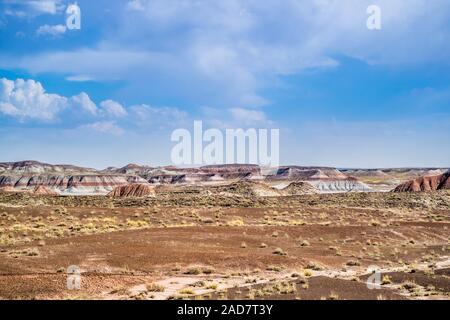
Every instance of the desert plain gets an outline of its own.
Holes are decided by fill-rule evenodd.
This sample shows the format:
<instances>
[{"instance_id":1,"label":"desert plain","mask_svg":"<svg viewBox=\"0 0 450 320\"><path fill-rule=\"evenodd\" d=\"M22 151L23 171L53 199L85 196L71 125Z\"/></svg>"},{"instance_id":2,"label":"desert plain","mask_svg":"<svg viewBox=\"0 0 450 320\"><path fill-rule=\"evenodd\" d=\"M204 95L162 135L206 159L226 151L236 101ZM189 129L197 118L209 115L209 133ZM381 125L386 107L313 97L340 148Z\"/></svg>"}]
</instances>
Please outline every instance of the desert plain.
<instances>
[{"instance_id":1,"label":"desert plain","mask_svg":"<svg viewBox=\"0 0 450 320\"><path fill-rule=\"evenodd\" d=\"M167 183L140 185L141 191L133 194L132 184L123 186L108 194L56 194L57 187L47 184L36 193L14 190L17 185L10 186L0 193L0 299L146 299L150 300L195 299L243 299L250 300L283 299L318 300L365 299L376 300L425 299L448 300L450 291L450 189L415 192L380 191L380 185L387 186L393 178L397 184L417 177L412 176L380 177L380 173L367 172L362 177L350 178L368 187L371 191L347 190L326 193L313 188L315 180L329 181L330 177L298 177L294 175L277 179L251 180L248 175L241 176L234 174L219 181ZM69 266L79 267L80 287L75 289L68 288ZM23 172L21 168L21 175L42 177L42 173ZM375 270L379 280L367 282ZM318 172L330 175L325 169ZM140 175L149 182L149 176Z\"/></svg>"}]
</instances>

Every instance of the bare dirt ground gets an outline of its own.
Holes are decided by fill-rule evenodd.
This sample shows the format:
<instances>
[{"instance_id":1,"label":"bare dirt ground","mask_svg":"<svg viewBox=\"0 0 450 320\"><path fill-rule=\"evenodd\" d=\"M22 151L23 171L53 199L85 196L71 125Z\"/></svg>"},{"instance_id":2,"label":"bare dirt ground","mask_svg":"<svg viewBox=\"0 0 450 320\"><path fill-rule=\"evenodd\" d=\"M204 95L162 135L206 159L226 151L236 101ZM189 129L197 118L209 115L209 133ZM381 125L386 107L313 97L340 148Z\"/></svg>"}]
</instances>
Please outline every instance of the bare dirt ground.
<instances>
[{"instance_id":1,"label":"bare dirt ground","mask_svg":"<svg viewBox=\"0 0 450 320\"><path fill-rule=\"evenodd\" d=\"M5 299L381 299L450 299L450 192L406 194L380 193L309 195L286 197L258 197L236 194L221 195L194 189L159 192L156 198L130 199L113 199L106 197L52 197L21 194L0 194L0 298ZM67 268L74 265L81 269L81 290L67 290ZM381 272L381 283L378 289L369 290L366 283L369 266L377 266Z\"/></svg>"}]
</instances>

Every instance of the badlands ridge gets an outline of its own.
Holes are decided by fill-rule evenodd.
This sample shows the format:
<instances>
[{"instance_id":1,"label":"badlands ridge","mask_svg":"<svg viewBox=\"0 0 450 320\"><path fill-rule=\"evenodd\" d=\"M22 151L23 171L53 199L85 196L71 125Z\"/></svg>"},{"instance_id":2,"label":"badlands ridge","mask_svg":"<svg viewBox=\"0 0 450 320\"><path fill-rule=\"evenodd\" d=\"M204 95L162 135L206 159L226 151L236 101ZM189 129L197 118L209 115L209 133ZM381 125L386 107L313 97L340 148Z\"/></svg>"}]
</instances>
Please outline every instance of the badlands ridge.
<instances>
[{"instance_id":1,"label":"badlands ridge","mask_svg":"<svg viewBox=\"0 0 450 320\"><path fill-rule=\"evenodd\" d=\"M116 197L134 196L138 197L154 195L156 186L232 186L240 183L252 189L256 195L269 196L318 193L361 192L382 191L415 192L450 188L449 175L446 168L412 169L342 169L323 167L284 166L265 176L258 165L227 165L207 166L196 168L153 167L130 164L121 168L110 167L103 170L66 165L54 165L33 161L0 163L0 191L9 192L27 192L46 195L108 195Z\"/></svg>"}]
</instances>

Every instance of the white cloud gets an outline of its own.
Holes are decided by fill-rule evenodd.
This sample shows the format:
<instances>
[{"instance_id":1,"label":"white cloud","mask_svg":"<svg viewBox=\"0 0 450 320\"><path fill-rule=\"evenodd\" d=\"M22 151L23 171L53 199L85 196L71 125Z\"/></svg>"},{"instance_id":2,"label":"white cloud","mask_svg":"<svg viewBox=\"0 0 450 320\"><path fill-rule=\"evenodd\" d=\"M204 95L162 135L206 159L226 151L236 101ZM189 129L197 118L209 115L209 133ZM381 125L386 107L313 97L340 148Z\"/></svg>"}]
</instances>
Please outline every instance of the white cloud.
<instances>
[{"instance_id":1,"label":"white cloud","mask_svg":"<svg viewBox=\"0 0 450 320\"><path fill-rule=\"evenodd\" d=\"M86 129L91 130L102 133L110 134L118 136L123 134L124 130L120 127L113 121L98 121L100 122L96 122L79 127L79 130L83 130Z\"/></svg>"},{"instance_id":2,"label":"white cloud","mask_svg":"<svg viewBox=\"0 0 450 320\"><path fill-rule=\"evenodd\" d=\"M66 26L62 25L49 25L45 24L47 25L40 26L36 32L39 36L43 36L48 35L54 37L60 36L61 35L65 33L67 29Z\"/></svg>"},{"instance_id":3,"label":"white cloud","mask_svg":"<svg viewBox=\"0 0 450 320\"><path fill-rule=\"evenodd\" d=\"M5 10L7 14L16 16L22 18L28 16L36 16L44 14L54 15L60 13L64 9L64 5L62 0L3 0L5 5L7 6L6 10Z\"/></svg>"},{"instance_id":4,"label":"white cloud","mask_svg":"<svg viewBox=\"0 0 450 320\"><path fill-rule=\"evenodd\" d=\"M75 108L80 108L84 110L93 115L97 115L97 109L96 105L85 92L81 92L78 96L74 96L70 99L71 103Z\"/></svg>"},{"instance_id":5,"label":"white cloud","mask_svg":"<svg viewBox=\"0 0 450 320\"><path fill-rule=\"evenodd\" d=\"M28 0L30 1L26 1L26 2L31 9L37 12L42 13L52 14L53 15L57 13L61 10L62 6L61 4L61 0Z\"/></svg>"},{"instance_id":6,"label":"white cloud","mask_svg":"<svg viewBox=\"0 0 450 320\"><path fill-rule=\"evenodd\" d=\"M115 101L111 100L105 100L100 103L100 105L103 110L107 115L115 117L123 117L127 115L127 113L123 106L119 103Z\"/></svg>"},{"instance_id":7,"label":"white cloud","mask_svg":"<svg viewBox=\"0 0 450 320\"><path fill-rule=\"evenodd\" d=\"M33 80L28 80L18 79L14 81L3 78L0 81L0 112L10 116L22 119L28 119L50 120L54 119L55 115L64 109L68 106L68 99L59 95L46 93L45 90L40 83Z\"/></svg>"},{"instance_id":8,"label":"white cloud","mask_svg":"<svg viewBox=\"0 0 450 320\"><path fill-rule=\"evenodd\" d=\"M0 81L0 113L23 120L31 119L47 121L54 120L59 113L67 109L78 113L82 112L86 112L92 115L97 115L97 107L87 94L83 92L75 96L67 97L56 94L47 93L41 83L31 79L29 80L18 79L14 81L3 78Z\"/></svg>"},{"instance_id":9,"label":"white cloud","mask_svg":"<svg viewBox=\"0 0 450 320\"><path fill-rule=\"evenodd\" d=\"M122 127L143 131L158 129L165 129L183 125L189 118L187 113L177 108L171 107L155 107L144 104L131 106L127 109L119 103L110 99L101 101L99 109L86 92L82 92L70 97L47 93L41 83L34 80L17 79L16 81L0 78L0 115L4 115L20 120L18 121L35 120L49 122L62 118L70 117L73 123L89 123L79 127L118 135L123 133ZM117 118L117 123L110 118Z\"/></svg>"}]
</instances>

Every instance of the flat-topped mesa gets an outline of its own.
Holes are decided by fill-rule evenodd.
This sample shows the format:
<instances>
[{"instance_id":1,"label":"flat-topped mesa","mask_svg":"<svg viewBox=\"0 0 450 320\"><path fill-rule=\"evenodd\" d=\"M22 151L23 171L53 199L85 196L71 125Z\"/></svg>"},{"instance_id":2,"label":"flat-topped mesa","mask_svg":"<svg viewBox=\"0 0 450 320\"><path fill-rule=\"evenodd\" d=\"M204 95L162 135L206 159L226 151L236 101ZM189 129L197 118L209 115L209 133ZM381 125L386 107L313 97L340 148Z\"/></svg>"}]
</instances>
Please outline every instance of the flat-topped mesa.
<instances>
[{"instance_id":1,"label":"flat-topped mesa","mask_svg":"<svg viewBox=\"0 0 450 320\"><path fill-rule=\"evenodd\" d=\"M311 167L289 166L283 166L278 169L275 174L266 177L270 180L285 180L298 181L320 179L347 179L348 177L344 174L335 168L323 167Z\"/></svg>"},{"instance_id":2,"label":"flat-topped mesa","mask_svg":"<svg viewBox=\"0 0 450 320\"><path fill-rule=\"evenodd\" d=\"M143 166L136 164L129 164L125 166L120 168L118 168L110 167L102 171L103 173L108 174L126 174L139 175L143 175L155 169L155 168L147 166Z\"/></svg>"},{"instance_id":3,"label":"flat-topped mesa","mask_svg":"<svg viewBox=\"0 0 450 320\"><path fill-rule=\"evenodd\" d=\"M404 183L398 186L394 190L394 192L415 192L432 191L450 189L450 170L445 173L440 175L428 176L424 176Z\"/></svg>"},{"instance_id":4,"label":"flat-topped mesa","mask_svg":"<svg viewBox=\"0 0 450 320\"><path fill-rule=\"evenodd\" d=\"M62 164L63 165L54 165L40 162L36 161L28 160L29 161L12 162L8 162L0 163L0 175L2 172L6 172L10 175L38 174L63 173L92 173L96 171L95 169Z\"/></svg>"},{"instance_id":5,"label":"flat-topped mesa","mask_svg":"<svg viewBox=\"0 0 450 320\"><path fill-rule=\"evenodd\" d=\"M108 194L108 196L113 197L154 197L155 195L155 187L147 184L131 184L129 185L116 187L115 189Z\"/></svg>"},{"instance_id":6,"label":"flat-topped mesa","mask_svg":"<svg viewBox=\"0 0 450 320\"><path fill-rule=\"evenodd\" d=\"M260 174L260 168L258 165L246 164L230 164L226 165L212 165L204 166L199 168L199 171L205 172L222 174L225 173L249 172L256 174Z\"/></svg>"}]
</instances>

